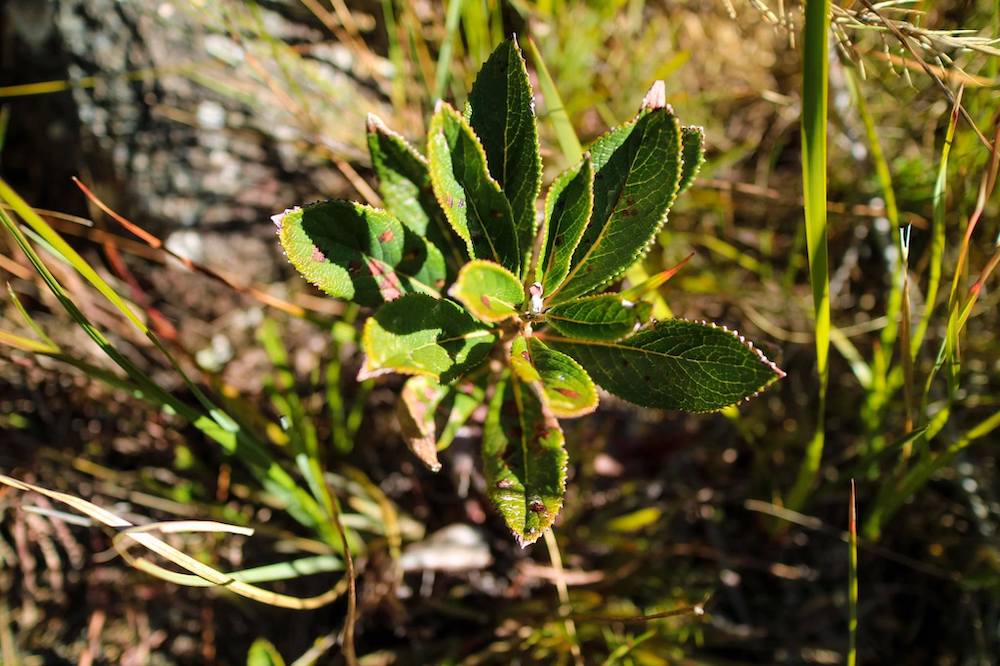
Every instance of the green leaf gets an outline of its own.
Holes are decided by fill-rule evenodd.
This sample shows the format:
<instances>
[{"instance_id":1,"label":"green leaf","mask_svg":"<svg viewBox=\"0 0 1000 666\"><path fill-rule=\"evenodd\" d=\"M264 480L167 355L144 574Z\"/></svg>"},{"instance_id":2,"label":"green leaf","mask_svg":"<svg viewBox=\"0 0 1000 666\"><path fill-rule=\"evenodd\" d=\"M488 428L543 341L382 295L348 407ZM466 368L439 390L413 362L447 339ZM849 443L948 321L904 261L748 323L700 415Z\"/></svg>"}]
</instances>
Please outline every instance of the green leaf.
<instances>
[{"instance_id":1,"label":"green leaf","mask_svg":"<svg viewBox=\"0 0 1000 666\"><path fill-rule=\"evenodd\" d=\"M483 403L485 395L483 382L468 382L458 382L452 386L449 394L442 405L447 414L437 444L438 452L449 447L460 429L471 417L473 412Z\"/></svg>"},{"instance_id":2,"label":"green leaf","mask_svg":"<svg viewBox=\"0 0 1000 666\"><path fill-rule=\"evenodd\" d=\"M594 411L598 404L598 397L595 385L582 366L569 356L548 347L536 337L517 336L512 343L511 352L511 366L518 378L527 383L540 382L544 392L545 401L554 417L571 418L585 415Z\"/></svg>"},{"instance_id":3,"label":"green leaf","mask_svg":"<svg viewBox=\"0 0 1000 666\"><path fill-rule=\"evenodd\" d=\"M498 264L482 260L473 260L463 266L456 281L449 291L449 295L458 300L473 314L482 321L497 322L516 315L525 298L524 288L516 276Z\"/></svg>"},{"instance_id":4,"label":"green leaf","mask_svg":"<svg viewBox=\"0 0 1000 666\"><path fill-rule=\"evenodd\" d=\"M428 137L428 152L431 179L434 193L453 229L466 243L470 256L495 261L516 274L520 274L521 260L516 231L509 202L496 181L490 177L483 148L467 121L448 103L439 102L431 122Z\"/></svg>"},{"instance_id":5,"label":"green leaf","mask_svg":"<svg viewBox=\"0 0 1000 666\"><path fill-rule=\"evenodd\" d=\"M455 271L464 261L464 251L457 244L444 213L433 193L427 160L399 134L388 128L381 119L369 113L367 122L369 150L373 168L379 180L379 191L388 210L417 235L424 236L442 252Z\"/></svg>"},{"instance_id":6,"label":"green leaf","mask_svg":"<svg viewBox=\"0 0 1000 666\"><path fill-rule=\"evenodd\" d=\"M564 438L558 422L548 411L539 395L537 384L526 384L513 374L498 383L489 407L484 427L483 443L484 469L489 496L520 544L524 546L535 542L554 521L562 507L566 480L567 454L564 448Z\"/></svg>"},{"instance_id":7,"label":"green leaf","mask_svg":"<svg viewBox=\"0 0 1000 666\"><path fill-rule=\"evenodd\" d=\"M485 152L490 173L501 186L510 203L522 255L529 256L537 229L537 220L535 204L541 185L541 160L533 107L533 95L524 59L515 38L503 42L496 48L478 73L469 96L471 111L469 119L472 128L481 141ZM523 265L528 266L528 261L523 258Z\"/></svg>"},{"instance_id":8,"label":"green leaf","mask_svg":"<svg viewBox=\"0 0 1000 666\"><path fill-rule=\"evenodd\" d=\"M441 467L437 454L435 411L449 390L435 379L422 374L408 379L404 385L397 406L397 416L403 437L411 451L432 471L437 472Z\"/></svg>"},{"instance_id":9,"label":"green leaf","mask_svg":"<svg viewBox=\"0 0 1000 666\"><path fill-rule=\"evenodd\" d=\"M366 321L362 338L362 344L366 357L358 379L363 379L393 372L414 375L427 375L449 383L482 362L496 341L496 336L455 303L421 294L409 294L382 307Z\"/></svg>"},{"instance_id":10,"label":"green leaf","mask_svg":"<svg viewBox=\"0 0 1000 666\"><path fill-rule=\"evenodd\" d=\"M547 335L543 337L550 346L571 356L581 364L598 384L610 392L640 406L698 412L715 411L747 399L785 374L739 334L715 325L674 319L657 323L649 328L618 342L578 340Z\"/></svg>"},{"instance_id":11,"label":"green leaf","mask_svg":"<svg viewBox=\"0 0 1000 666\"><path fill-rule=\"evenodd\" d=\"M653 307L645 301L633 302L618 294L610 293L585 297L552 306L545 314L545 321L566 337L611 341L621 339L636 330L637 326L645 323L649 318Z\"/></svg>"},{"instance_id":12,"label":"green leaf","mask_svg":"<svg viewBox=\"0 0 1000 666\"><path fill-rule=\"evenodd\" d=\"M690 186L704 162L705 138L704 128L697 126L684 126L681 131L682 153L683 164L678 189L678 194L682 193Z\"/></svg>"},{"instance_id":13,"label":"green leaf","mask_svg":"<svg viewBox=\"0 0 1000 666\"><path fill-rule=\"evenodd\" d=\"M395 299L406 293L419 292L437 295L445 280L445 265L439 250L403 226L388 212L353 202L335 200L288 210L273 218L279 229L279 238L289 260L306 279L332 296L354 301L362 305L373 306Z\"/></svg>"},{"instance_id":14,"label":"green leaf","mask_svg":"<svg viewBox=\"0 0 1000 666\"><path fill-rule=\"evenodd\" d=\"M285 662L280 654L272 643L263 638L258 638L253 642L248 651L246 662L247 666L284 666Z\"/></svg>"},{"instance_id":15,"label":"green leaf","mask_svg":"<svg viewBox=\"0 0 1000 666\"><path fill-rule=\"evenodd\" d=\"M602 136L589 148L595 171L593 215L574 253L571 270L562 286L549 295L550 302L563 301L586 294L612 281L644 254L664 222L677 192L681 169L681 129L670 108L661 107L641 111L634 120Z\"/></svg>"},{"instance_id":16,"label":"green leaf","mask_svg":"<svg viewBox=\"0 0 1000 666\"><path fill-rule=\"evenodd\" d=\"M546 200L542 236L543 240L537 263L535 280L543 284L543 295L556 291L568 273L572 257L591 216L594 198L594 176L591 158L588 153L579 164L563 172L550 186Z\"/></svg>"}]
</instances>

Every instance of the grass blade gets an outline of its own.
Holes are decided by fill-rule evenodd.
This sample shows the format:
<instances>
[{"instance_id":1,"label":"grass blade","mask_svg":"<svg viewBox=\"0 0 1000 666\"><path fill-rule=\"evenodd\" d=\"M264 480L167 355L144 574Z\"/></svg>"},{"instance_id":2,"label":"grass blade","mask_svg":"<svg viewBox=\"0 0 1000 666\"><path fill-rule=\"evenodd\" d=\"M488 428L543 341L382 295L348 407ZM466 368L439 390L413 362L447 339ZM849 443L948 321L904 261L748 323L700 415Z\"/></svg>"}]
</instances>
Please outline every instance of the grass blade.
<instances>
[{"instance_id":1,"label":"grass blade","mask_svg":"<svg viewBox=\"0 0 1000 666\"><path fill-rule=\"evenodd\" d=\"M450 73L453 54L455 36L458 30L464 0L449 0L447 9L445 31L445 35L440 50L436 68L434 94L435 99L442 99L445 93Z\"/></svg>"},{"instance_id":2,"label":"grass blade","mask_svg":"<svg viewBox=\"0 0 1000 666\"><path fill-rule=\"evenodd\" d=\"M947 177L949 159L959 118L959 106L961 102L963 89L960 89L956 96L956 102L952 108L950 118L941 152L938 170L933 192L933 208L928 281L923 312L911 339L911 358L915 360L918 354L935 307L940 284L945 244L945 224Z\"/></svg>"},{"instance_id":3,"label":"grass blade","mask_svg":"<svg viewBox=\"0 0 1000 666\"><path fill-rule=\"evenodd\" d=\"M829 0L814 0L806 4L805 36L803 41L804 57L802 115L802 151L806 238L810 280L812 288L815 320L815 343L819 384L815 432L807 445L806 454L786 503L792 509L800 508L808 497L819 471L825 440L825 415L830 337L829 273L827 239L827 153Z\"/></svg>"},{"instance_id":4,"label":"grass blade","mask_svg":"<svg viewBox=\"0 0 1000 666\"><path fill-rule=\"evenodd\" d=\"M577 136L557 88L534 42L530 37L524 40L524 49L536 71L538 81L546 106L545 116L552 122L561 149L568 164L576 164L581 160L583 153L583 148Z\"/></svg>"},{"instance_id":5,"label":"grass blade","mask_svg":"<svg viewBox=\"0 0 1000 666\"><path fill-rule=\"evenodd\" d=\"M857 642L858 620L857 614L859 593L858 584L858 548L857 525L856 490L855 482L852 478L851 485L849 512L849 588L848 592L849 622L849 642L846 662L847 666L857 666Z\"/></svg>"}]
</instances>

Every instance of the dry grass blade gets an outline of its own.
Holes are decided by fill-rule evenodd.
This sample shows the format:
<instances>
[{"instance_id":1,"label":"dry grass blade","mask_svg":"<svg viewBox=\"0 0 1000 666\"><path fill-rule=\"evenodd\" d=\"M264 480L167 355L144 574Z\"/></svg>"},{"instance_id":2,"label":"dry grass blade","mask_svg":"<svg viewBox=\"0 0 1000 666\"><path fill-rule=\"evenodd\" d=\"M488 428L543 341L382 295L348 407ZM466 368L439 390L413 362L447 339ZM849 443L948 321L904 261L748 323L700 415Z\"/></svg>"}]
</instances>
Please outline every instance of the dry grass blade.
<instances>
[{"instance_id":1,"label":"dry grass blade","mask_svg":"<svg viewBox=\"0 0 1000 666\"><path fill-rule=\"evenodd\" d=\"M83 499L64 493L48 489L0 474L0 483L25 492L34 492L67 505L102 525L117 531L114 540L115 547L130 564L143 571L172 582L189 585L195 584L181 574L167 570L146 559L132 557L121 543L125 538L130 539L210 585L223 587L239 595L268 605L290 609L307 610L319 608L335 601L342 593L342 586L338 585L320 595L304 598L277 593L236 580L232 576L200 562L148 532L155 530L162 531L204 531L250 535L252 531L245 528L206 521L178 521L174 523L156 523L146 526L138 526L105 509Z\"/></svg>"},{"instance_id":2,"label":"dry grass blade","mask_svg":"<svg viewBox=\"0 0 1000 666\"><path fill-rule=\"evenodd\" d=\"M578 666L584 664L574 621L569 617L571 608L568 588L564 577L562 560L557 541L554 533L550 527L544 531L544 538L555 575L554 581L558 594L560 603L559 612L560 616L564 617L564 625L574 661Z\"/></svg>"},{"instance_id":3,"label":"dry grass blade","mask_svg":"<svg viewBox=\"0 0 1000 666\"><path fill-rule=\"evenodd\" d=\"M152 248L159 250L180 262L191 271L200 273L222 283L233 290L251 297L263 304L300 318L308 316L306 310L302 307L269 294L260 287L242 285L231 277L173 251L160 239L112 209L83 183L74 176L73 181L90 201L106 214L120 224L127 230L142 240Z\"/></svg>"},{"instance_id":4,"label":"dry grass blade","mask_svg":"<svg viewBox=\"0 0 1000 666\"><path fill-rule=\"evenodd\" d=\"M887 18L868 0L860 0L896 38L925 72L946 95L950 103L954 104L956 98L954 93L916 51L911 42L896 23ZM994 146L989 140L979 129L971 115L963 106L959 105L960 112L966 120L984 146L992 150ZM997 51L990 47L989 51Z\"/></svg>"}]
</instances>

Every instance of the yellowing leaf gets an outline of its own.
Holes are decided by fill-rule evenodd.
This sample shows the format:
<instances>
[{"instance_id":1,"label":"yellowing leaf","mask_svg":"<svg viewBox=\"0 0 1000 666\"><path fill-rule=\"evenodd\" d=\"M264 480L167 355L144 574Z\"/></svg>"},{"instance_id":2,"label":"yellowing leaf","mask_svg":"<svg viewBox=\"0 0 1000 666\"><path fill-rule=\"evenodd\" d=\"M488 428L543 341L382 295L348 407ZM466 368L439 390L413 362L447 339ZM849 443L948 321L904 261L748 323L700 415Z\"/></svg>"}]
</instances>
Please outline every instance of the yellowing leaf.
<instances>
[{"instance_id":1,"label":"yellowing leaf","mask_svg":"<svg viewBox=\"0 0 1000 666\"><path fill-rule=\"evenodd\" d=\"M474 260L463 266L455 283L449 291L449 295L458 300L474 315L482 321L497 322L517 315L519 306L523 303L525 296L524 289L518 278L500 265L488 261Z\"/></svg>"}]
</instances>

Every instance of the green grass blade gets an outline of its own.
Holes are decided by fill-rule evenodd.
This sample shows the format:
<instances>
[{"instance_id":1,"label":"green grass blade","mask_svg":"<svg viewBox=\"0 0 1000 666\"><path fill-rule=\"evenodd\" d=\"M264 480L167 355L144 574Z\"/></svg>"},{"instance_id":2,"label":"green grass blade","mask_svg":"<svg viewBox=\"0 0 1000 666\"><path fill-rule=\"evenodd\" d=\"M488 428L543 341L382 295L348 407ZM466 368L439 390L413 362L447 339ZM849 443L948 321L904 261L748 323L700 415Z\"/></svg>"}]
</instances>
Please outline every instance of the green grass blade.
<instances>
[{"instance_id":1,"label":"green grass blade","mask_svg":"<svg viewBox=\"0 0 1000 666\"><path fill-rule=\"evenodd\" d=\"M538 81L545 103L546 110L544 115L552 122L561 149L568 164L576 164L582 159L583 149L571 122L562 99L554 82L533 40L527 37L524 41L523 47L536 71Z\"/></svg>"},{"instance_id":2,"label":"green grass blade","mask_svg":"<svg viewBox=\"0 0 1000 666\"><path fill-rule=\"evenodd\" d=\"M859 595L858 576L858 549L856 487L852 478L849 511L849 576L848 597L849 617L849 633L848 650L846 662L847 666L856 666L857 662L858 602Z\"/></svg>"},{"instance_id":3,"label":"green grass blade","mask_svg":"<svg viewBox=\"0 0 1000 666\"><path fill-rule=\"evenodd\" d=\"M825 440L825 416L830 338L829 274L827 240L827 153L829 0L813 0L806 4L802 111L802 151L806 238L810 279L812 288L815 320L815 343L819 384L815 432L807 445L806 454L787 500L787 506L794 510L802 506L809 495L819 471Z\"/></svg>"},{"instance_id":4,"label":"green grass blade","mask_svg":"<svg viewBox=\"0 0 1000 666\"><path fill-rule=\"evenodd\" d=\"M445 36L442 42L436 68L434 94L435 99L442 99L446 90L451 69L454 47L454 42L459 25L464 0L449 0L447 9L445 31Z\"/></svg>"},{"instance_id":5,"label":"green grass blade","mask_svg":"<svg viewBox=\"0 0 1000 666\"><path fill-rule=\"evenodd\" d=\"M143 371L117 350L98 328L82 313L29 242L24 233L1 208L0 220L51 291L72 319L126 374L133 384L131 388L136 394L154 405L186 420L244 464L269 488L289 504L289 512L302 523L319 531L332 544L335 537L320 507L269 454L263 444L231 418L213 406L204 394L186 375L181 375L202 402L204 410L188 405L160 387ZM61 255L76 268L79 261L117 300L122 300L63 239L11 190L0 188L0 196L8 200L16 210L21 204L40 226L35 232L57 251L61 244L72 253ZM176 361L150 332L143 327L150 339L168 358L175 368L180 369Z\"/></svg>"},{"instance_id":6,"label":"green grass blade","mask_svg":"<svg viewBox=\"0 0 1000 666\"><path fill-rule=\"evenodd\" d=\"M867 539L876 539L886 521L912 496L923 487L937 471L949 464L959 452L979 440L985 438L1000 426L1000 409L962 434L943 450L935 454L925 456L908 470L901 468L895 478L884 485L884 491L880 493L869 512L863 531Z\"/></svg>"},{"instance_id":7,"label":"green grass blade","mask_svg":"<svg viewBox=\"0 0 1000 666\"><path fill-rule=\"evenodd\" d=\"M12 189L4 180L0 179L0 198L4 201L40 236L60 254L88 281L143 333L150 332L145 324L123 298L57 233L35 212L33 208Z\"/></svg>"},{"instance_id":8,"label":"green grass blade","mask_svg":"<svg viewBox=\"0 0 1000 666\"><path fill-rule=\"evenodd\" d=\"M12 301L21 317L44 344L58 352L60 348L58 344L53 341L35 320L27 311L20 299L8 282L7 289Z\"/></svg>"},{"instance_id":9,"label":"green grass blade","mask_svg":"<svg viewBox=\"0 0 1000 666\"><path fill-rule=\"evenodd\" d=\"M933 192L933 208L928 281L923 312L911 339L911 357L915 360L918 354L935 307L941 279L945 242L945 219L948 164L959 117L958 105L962 96L961 91L956 96L956 104L952 109L942 149Z\"/></svg>"}]
</instances>

